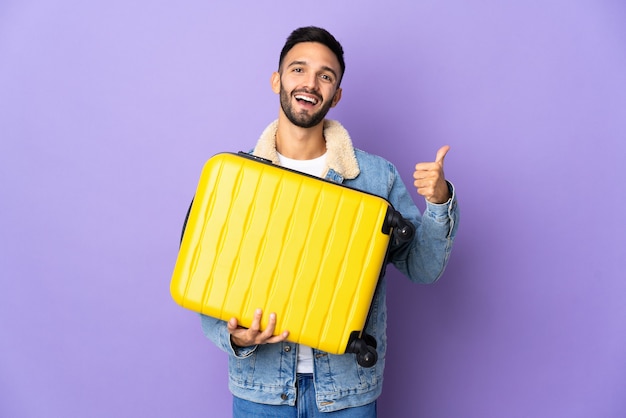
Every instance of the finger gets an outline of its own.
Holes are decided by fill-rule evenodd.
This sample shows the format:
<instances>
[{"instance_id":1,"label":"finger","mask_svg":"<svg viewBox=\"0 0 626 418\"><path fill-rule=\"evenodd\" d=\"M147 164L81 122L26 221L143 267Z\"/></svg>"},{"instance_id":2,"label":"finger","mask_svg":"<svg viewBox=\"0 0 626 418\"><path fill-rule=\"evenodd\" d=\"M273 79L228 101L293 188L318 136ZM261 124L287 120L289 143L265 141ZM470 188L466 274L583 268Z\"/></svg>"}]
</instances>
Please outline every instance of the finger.
<instances>
[{"instance_id":1,"label":"finger","mask_svg":"<svg viewBox=\"0 0 626 418\"><path fill-rule=\"evenodd\" d=\"M433 189L435 185L435 181L432 179L416 179L413 184L419 190Z\"/></svg>"},{"instance_id":2,"label":"finger","mask_svg":"<svg viewBox=\"0 0 626 418\"><path fill-rule=\"evenodd\" d=\"M421 163L417 164L414 171L413 176L415 180L427 180L436 177L438 172L440 171L442 166L437 163L432 162L430 163Z\"/></svg>"},{"instance_id":3,"label":"finger","mask_svg":"<svg viewBox=\"0 0 626 418\"><path fill-rule=\"evenodd\" d=\"M446 145L445 145L438 150L436 155L435 162L440 163L442 166L444 162L444 159L446 155L450 149L450 146Z\"/></svg>"},{"instance_id":4,"label":"finger","mask_svg":"<svg viewBox=\"0 0 626 418\"><path fill-rule=\"evenodd\" d=\"M415 166L415 171L414 175L418 175L419 174L424 175L428 175L430 172L439 170L441 167L441 163L435 162L420 162L422 163L417 163Z\"/></svg>"},{"instance_id":5,"label":"finger","mask_svg":"<svg viewBox=\"0 0 626 418\"><path fill-rule=\"evenodd\" d=\"M276 325L276 314L272 312L269 316L268 324L265 330L261 333L261 337L265 339L268 339L272 337L274 333Z\"/></svg>"},{"instance_id":6,"label":"finger","mask_svg":"<svg viewBox=\"0 0 626 418\"><path fill-rule=\"evenodd\" d=\"M254 332L254 333L259 332L261 319L262 317L262 310L258 307L255 311L254 315L253 320L249 329Z\"/></svg>"},{"instance_id":7,"label":"finger","mask_svg":"<svg viewBox=\"0 0 626 418\"><path fill-rule=\"evenodd\" d=\"M227 326L228 332L231 333L238 329L238 322L236 318L232 318L228 321Z\"/></svg>"},{"instance_id":8,"label":"finger","mask_svg":"<svg viewBox=\"0 0 626 418\"><path fill-rule=\"evenodd\" d=\"M286 340L289 335L289 333L288 331L284 331L280 334L272 337L265 341L268 343L276 343L281 342Z\"/></svg>"}]
</instances>

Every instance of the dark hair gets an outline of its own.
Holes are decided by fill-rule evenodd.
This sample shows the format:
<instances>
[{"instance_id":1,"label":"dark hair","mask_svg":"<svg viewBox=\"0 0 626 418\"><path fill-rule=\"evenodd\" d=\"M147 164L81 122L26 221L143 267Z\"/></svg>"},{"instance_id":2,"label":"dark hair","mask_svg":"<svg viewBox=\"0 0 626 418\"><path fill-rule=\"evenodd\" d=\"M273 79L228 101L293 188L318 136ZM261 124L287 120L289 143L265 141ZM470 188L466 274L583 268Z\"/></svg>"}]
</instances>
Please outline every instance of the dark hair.
<instances>
[{"instance_id":1,"label":"dark hair","mask_svg":"<svg viewBox=\"0 0 626 418\"><path fill-rule=\"evenodd\" d=\"M316 42L324 45L330 49L336 56L339 62L341 70L341 74L339 78L339 85L345 71L344 52L340 43L336 40L334 36L325 29L313 26L306 27L302 27L295 30L289 35L284 46L281 51L279 61L279 71L284 58L287 54L296 44L306 42Z\"/></svg>"}]
</instances>

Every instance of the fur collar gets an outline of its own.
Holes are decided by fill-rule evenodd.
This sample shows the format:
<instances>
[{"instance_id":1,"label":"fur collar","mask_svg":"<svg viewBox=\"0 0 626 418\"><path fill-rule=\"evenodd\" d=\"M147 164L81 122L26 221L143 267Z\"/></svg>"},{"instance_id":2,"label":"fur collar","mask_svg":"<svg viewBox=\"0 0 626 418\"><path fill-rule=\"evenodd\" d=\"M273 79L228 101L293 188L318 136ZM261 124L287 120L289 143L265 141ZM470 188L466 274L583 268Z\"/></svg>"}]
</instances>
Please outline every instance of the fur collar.
<instances>
[{"instance_id":1,"label":"fur collar","mask_svg":"<svg viewBox=\"0 0 626 418\"><path fill-rule=\"evenodd\" d=\"M324 134L327 148L326 169L324 175L331 169L346 179L352 179L358 176L360 171L351 139L347 131L339 122L332 120L324 120ZM279 165L278 155L276 149L276 135L278 124L277 120L269 125L263 132L256 145L253 154L260 157L268 159Z\"/></svg>"}]
</instances>

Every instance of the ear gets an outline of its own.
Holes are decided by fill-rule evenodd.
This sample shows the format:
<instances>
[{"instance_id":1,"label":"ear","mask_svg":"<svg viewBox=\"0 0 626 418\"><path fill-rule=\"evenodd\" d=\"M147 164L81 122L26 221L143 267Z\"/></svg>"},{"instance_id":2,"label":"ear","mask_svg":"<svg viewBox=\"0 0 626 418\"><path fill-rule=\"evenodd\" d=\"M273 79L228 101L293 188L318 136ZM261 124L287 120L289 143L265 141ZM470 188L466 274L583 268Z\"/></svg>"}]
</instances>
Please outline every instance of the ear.
<instances>
[{"instance_id":1,"label":"ear","mask_svg":"<svg viewBox=\"0 0 626 418\"><path fill-rule=\"evenodd\" d=\"M280 74L277 72L273 72L271 78L271 87L274 93L278 94L280 91L281 83L280 78Z\"/></svg>"},{"instance_id":2,"label":"ear","mask_svg":"<svg viewBox=\"0 0 626 418\"><path fill-rule=\"evenodd\" d=\"M341 98L342 94L342 89L340 88L339 87L336 91L334 96L333 97L331 107L335 107L337 105Z\"/></svg>"}]
</instances>

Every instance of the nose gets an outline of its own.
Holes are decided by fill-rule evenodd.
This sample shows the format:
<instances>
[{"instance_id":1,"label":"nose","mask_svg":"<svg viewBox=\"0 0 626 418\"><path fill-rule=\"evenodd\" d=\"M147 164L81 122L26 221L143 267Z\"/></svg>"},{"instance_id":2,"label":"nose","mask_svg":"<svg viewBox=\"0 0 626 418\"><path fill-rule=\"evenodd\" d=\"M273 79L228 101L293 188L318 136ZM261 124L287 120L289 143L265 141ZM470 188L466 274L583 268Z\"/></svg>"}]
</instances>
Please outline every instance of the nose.
<instances>
[{"instance_id":1,"label":"nose","mask_svg":"<svg viewBox=\"0 0 626 418\"><path fill-rule=\"evenodd\" d=\"M309 72L306 77L305 82L305 87L309 88L309 89L317 91L319 80L317 75L313 72Z\"/></svg>"}]
</instances>

